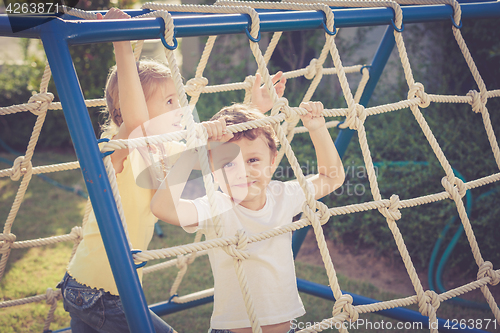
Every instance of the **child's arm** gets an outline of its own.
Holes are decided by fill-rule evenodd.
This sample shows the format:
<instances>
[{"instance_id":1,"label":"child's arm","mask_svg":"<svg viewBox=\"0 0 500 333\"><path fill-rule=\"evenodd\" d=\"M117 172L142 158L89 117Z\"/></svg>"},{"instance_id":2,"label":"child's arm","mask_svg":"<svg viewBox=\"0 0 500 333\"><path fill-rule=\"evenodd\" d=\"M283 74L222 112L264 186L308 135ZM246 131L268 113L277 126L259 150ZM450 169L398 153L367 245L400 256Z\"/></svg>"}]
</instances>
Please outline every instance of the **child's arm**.
<instances>
[{"instance_id":1,"label":"child's arm","mask_svg":"<svg viewBox=\"0 0 500 333\"><path fill-rule=\"evenodd\" d=\"M133 53L130 41L113 42L117 68L118 80L119 102L121 115L123 122L119 129L115 139L127 139L133 130L137 128L150 119L149 116L146 102L137 70L136 62ZM122 171L123 167L123 162L129 153L129 149L119 149L112 154L111 158L114 168L117 173ZM131 17L119 9L111 7L104 17L98 13L98 19L128 19Z\"/></svg>"},{"instance_id":2,"label":"child's arm","mask_svg":"<svg viewBox=\"0 0 500 333\"><path fill-rule=\"evenodd\" d=\"M262 76L257 72L254 84L252 88L252 96L251 103L259 109L263 113L264 113L272 109L273 105L272 99L268 92L267 88L264 86L261 87ZM286 79L281 71L272 77L272 82L277 94L280 99L283 95L286 87Z\"/></svg>"},{"instance_id":3,"label":"child's arm","mask_svg":"<svg viewBox=\"0 0 500 333\"><path fill-rule=\"evenodd\" d=\"M309 114L301 117L303 124L308 130L316 152L318 169L318 174L310 178L315 187L315 199L319 199L327 195L332 192L343 184L345 177L343 165L332 139L325 124L325 120L321 113L323 110L323 106L321 102L310 102L299 105L308 110Z\"/></svg>"},{"instance_id":4,"label":"child's arm","mask_svg":"<svg viewBox=\"0 0 500 333\"><path fill-rule=\"evenodd\" d=\"M165 222L173 225L182 226L198 226L198 214L195 205L189 200L181 199L181 195L191 172L198 160L198 153L193 150L185 151L174 165L160 187L156 192L151 202L150 208L154 215ZM226 126L224 118L217 121L202 123L207 130L208 135L211 140L225 142L229 140L233 137L233 133L226 133Z\"/></svg>"},{"instance_id":5,"label":"child's arm","mask_svg":"<svg viewBox=\"0 0 500 333\"><path fill-rule=\"evenodd\" d=\"M145 97L143 92L142 87L137 70L136 62L133 53L132 47L129 41L113 42L117 67L119 98L121 115L123 120L123 126L121 126L119 134L120 138L127 138L130 133L145 122L149 120L149 116ZM117 8L110 8L103 19L130 19L129 15Z\"/></svg>"}]
</instances>

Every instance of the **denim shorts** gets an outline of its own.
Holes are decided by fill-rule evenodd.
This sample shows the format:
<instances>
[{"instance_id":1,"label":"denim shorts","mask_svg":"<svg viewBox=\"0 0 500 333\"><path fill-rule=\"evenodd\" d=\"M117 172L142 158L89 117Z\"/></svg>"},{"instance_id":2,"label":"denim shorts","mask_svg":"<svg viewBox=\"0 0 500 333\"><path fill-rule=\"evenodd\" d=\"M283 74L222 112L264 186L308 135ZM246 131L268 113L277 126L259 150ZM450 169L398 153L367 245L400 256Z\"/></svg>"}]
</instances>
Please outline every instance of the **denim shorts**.
<instances>
[{"instance_id":1,"label":"denim shorts","mask_svg":"<svg viewBox=\"0 0 500 333\"><path fill-rule=\"evenodd\" d=\"M79 283L67 273L59 284L63 297L63 301L64 309L71 315L71 328L73 333L116 333L129 332L128 326L121 302L120 297L101 290L88 287ZM175 332L170 326L150 310L152 322L157 333L171 333Z\"/></svg>"},{"instance_id":2,"label":"denim shorts","mask_svg":"<svg viewBox=\"0 0 500 333\"><path fill-rule=\"evenodd\" d=\"M221 330L217 329L211 329L207 332L210 333L234 333L230 330L224 330L226 329ZM286 333L295 333L295 329L291 328L293 329L291 329Z\"/></svg>"}]
</instances>

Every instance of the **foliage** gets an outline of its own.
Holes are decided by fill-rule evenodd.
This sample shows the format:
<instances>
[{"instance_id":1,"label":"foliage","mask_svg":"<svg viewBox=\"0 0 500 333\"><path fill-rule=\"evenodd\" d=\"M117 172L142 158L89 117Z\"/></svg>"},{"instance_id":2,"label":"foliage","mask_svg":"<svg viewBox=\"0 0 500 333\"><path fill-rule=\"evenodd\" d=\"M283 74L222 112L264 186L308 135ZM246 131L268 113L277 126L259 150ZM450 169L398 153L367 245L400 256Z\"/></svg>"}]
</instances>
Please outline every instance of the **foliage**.
<instances>
[{"instance_id":1,"label":"foliage","mask_svg":"<svg viewBox=\"0 0 500 333\"><path fill-rule=\"evenodd\" d=\"M15 104L27 103L31 95L31 90L35 89L27 81L27 77L36 77L39 81L43 72L40 68L43 68L36 59L30 59L33 61L28 65L21 66L15 65L2 65L0 73L0 107L8 106ZM30 112L24 112L12 115L7 115L0 117L1 139L16 147L26 146L28 142L29 138L25 133L31 133L36 118Z\"/></svg>"},{"instance_id":2,"label":"foliage","mask_svg":"<svg viewBox=\"0 0 500 333\"><path fill-rule=\"evenodd\" d=\"M29 43L39 43L36 41L22 40L24 59L28 65L7 65L2 67L0 71L0 106L7 106L26 103L33 92L38 91L45 64L44 60L40 59L35 55L28 52ZM102 98L109 68L114 64L114 58L112 44L90 44L70 46L70 51L83 94L86 99ZM30 112L23 112L2 117L0 124L1 134L0 138L11 146L19 150L24 150L29 138L27 133L31 133L35 118ZM43 127L37 147L42 148L62 148L67 149L72 147L71 141L62 110L49 111ZM93 10L109 8L112 4L124 9L132 6L135 1L123 0L111 3L110 0L100 0L98 1L80 1L76 7L86 10ZM100 108L89 108L89 114L97 136L99 132L99 124ZM55 95L54 101L59 101L58 94L52 79L47 90ZM37 47L41 49L41 43Z\"/></svg>"},{"instance_id":3,"label":"foliage","mask_svg":"<svg viewBox=\"0 0 500 333\"><path fill-rule=\"evenodd\" d=\"M255 74L256 65L249 48L246 36L242 35L235 36L231 35L217 36L213 50L208 60L203 76L207 78L210 85L222 84L240 82L244 81L247 75ZM202 94L197 104L197 111L201 121L208 120L217 112L224 107L234 103L243 102L245 94L244 91L229 91L227 92L212 94ZM207 39L203 39L202 44L206 43ZM238 52L242 47L244 51Z\"/></svg>"},{"instance_id":4,"label":"foliage","mask_svg":"<svg viewBox=\"0 0 500 333\"><path fill-rule=\"evenodd\" d=\"M369 117L365 124L370 149L374 163L379 163L377 179L383 199L396 194L405 199L444 191L439 182L445 174L423 133L411 112L406 110ZM447 22L408 27L404 36L416 80L424 84L427 93L454 95L465 95L469 90L478 89L457 46ZM480 114L472 113L470 105L437 105L433 103L422 112L451 166L467 180L473 180L489 175L498 171ZM455 204L448 201L402 210L402 219L397 223L414 263L419 267L426 267L434 244L443 227L456 212ZM359 246L374 246L381 254L400 257L396 245L383 217L376 211L332 218L326 229L337 242ZM500 46L493 20L464 21L462 32L476 63L489 90L498 89L498 50ZM494 223L499 207L490 203L499 197L497 193L475 204L471 218L471 222L483 256L494 263L500 262L500 246L494 239ZM393 102L405 97L407 88L401 66L396 59L386 70L392 77L383 76L372 99L372 105ZM347 178L343 188L350 182L359 188L367 191L362 195L352 194L347 196L332 194L325 201L330 207L373 200L369 192L369 184L366 177L347 171ZM451 265L464 270L477 270L466 236L462 236L450 260ZM365 168L358 143L354 140L347 151L344 166L356 170ZM500 117L496 111L500 101L492 99L487 104L494 129L499 130ZM411 161L419 164L411 163L405 166L388 166L389 161ZM494 186L471 190L476 198ZM445 247L449 242L452 236L451 232L445 238ZM400 79L394 79L394 72Z\"/></svg>"},{"instance_id":5,"label":"foliage","mask_svg":"<svg viewBox=\"0 0 500 333\"><path fill-rule=\"evenodd\" d=\"M367 118L365 125L369 146L376 169L377 178L382 198L397 194L402 200L444 191L440 181L445 174L413 114L409 109ZM477 88L453 37L449 22L407 26L404 36L413 73L417 81L423 83L428 94L465 95L469 90ZM470 105L433 104L421 111L453 168L469 181L494 173L497 169L480 115L472 113ZM402 210L403 218L397 223L416 267L426 267L438 235L456 210L452 202L449 200ZM357 247L374 247L378 253L398 259L400 255L386 222L377 210L332 218L324 229L336 242ZM255 62L248 49L247 42L242 36L225 36L218 38L204 74L211 84L241 81L255 71ZM489 90L498 88L498 66L499 46L493 20L464 21L462 32ZM279 70L288 71L306 67L313 58L318 58L324 41L324 33L320 31L301 31L297 32L284 32L270 61L269 68L271 74ZM373 200L363 159L355 134L344 159L347 176L344 186L323 200L330 207L369 201ZM408 89L399 58L395 50L371 99L371 105L378 105L405 99ZM368 55L360 55L359 46L369 43L370 28L359 28L354 34L342 29L335 40L344 66L366 63ZM500 259L495 254L500 252L493 238L493 218L497 213L494 209L487 212L486 199L476 204L475 212L486 211L486 215L477 221L471 218L481 249L494 262ZM324 76L312 99L322 101L326 107L345 107L345 101L336 76ZM198 107L202 119L207 119L223 106L243 99L243 92L216 94L206 94L201 97ZM296 134L292 142L293 150L305 173L314 173L316 159L308 134ZM292 106L298 106L310 83L305 77L288 80L285 96ZM474 266L466 238L462 237L455 251L461 255L452 256L452 264L467 269ZM285 157L274 177L283 180L295 178ZM498 113L489 112L495 129L500 122ZM354 92L358 81L356 75L347 76ZM488 103L489 110L496 110L499 102L492 99ZM492 186L473 190L475 198ZM329 56L324 66L331 67L333 62ZM406 164L391 164L392 161L410 161ZM338 129L330 129L332 136L338 135ZM260 46L264 52L266 43ZM449 242L450 234L444 243Z\"/></svg>"}]
</instances>

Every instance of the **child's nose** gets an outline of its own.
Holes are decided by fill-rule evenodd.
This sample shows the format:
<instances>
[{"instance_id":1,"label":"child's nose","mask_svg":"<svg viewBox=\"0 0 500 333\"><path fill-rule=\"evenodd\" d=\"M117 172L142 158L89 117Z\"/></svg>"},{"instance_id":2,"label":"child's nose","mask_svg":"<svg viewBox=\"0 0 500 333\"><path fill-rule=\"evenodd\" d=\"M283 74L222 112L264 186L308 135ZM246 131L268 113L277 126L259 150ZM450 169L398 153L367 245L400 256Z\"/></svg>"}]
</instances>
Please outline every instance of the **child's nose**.
<instances>
[{"instance_id":1,"label":"child's nose","mask_svg":"<svg viewBox=\"0 0 500 333\"><path fill-rule=\"evenodd\" d=\"M245 165L245 169L244 171L245 177L247 177L251 176L252 172L252 169L250 165Z\"/></svg>"}]
</instances>

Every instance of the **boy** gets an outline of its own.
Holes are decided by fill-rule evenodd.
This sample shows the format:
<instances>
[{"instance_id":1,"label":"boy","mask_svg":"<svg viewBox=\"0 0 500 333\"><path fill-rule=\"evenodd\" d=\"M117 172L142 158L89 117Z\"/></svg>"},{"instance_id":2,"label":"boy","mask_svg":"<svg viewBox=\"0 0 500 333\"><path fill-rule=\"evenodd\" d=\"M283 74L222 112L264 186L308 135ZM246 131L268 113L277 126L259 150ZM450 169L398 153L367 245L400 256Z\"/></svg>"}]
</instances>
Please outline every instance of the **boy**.
<instances>
[{"instance_id":1,"label":"boy","mask_svg":"<svg viewBox=\"0 0 500 333\"><path fill-rule=\"evenodd\" d=\"M291 223L293 216L301 212L305 196L298 182L288 182L270 181L276 168L277 146L276 136L272 128L268 126L236 133L226 133L225 126L264 118L259 111L245 105L237 104L220 110L211 120L219 120L218 127L212 127L209 136L219 142L209 142L210 149L209 158L215 181L220 185L222 192L215 192L217 205L221 214L221 228L223 236L234 236L241 228L249 235L259 233ZM250 257L242 262L258 319L264 333L277 333L294 332L290 327L290 321L297 317L302 316L305 312L297 290L293 257L291 249L291 234L289 233L247 245ZM168 223L182 226L188 231L198 228L205 234L207 239L218 238L211 220L210 205L206 196L192 201L180 199L184 185L173 186L174 182L178 184L187 179L197 155L192 152L184 152L165 180L166 184L155 195L151 203L151 210L157 217ZM233 264L233 259L219 247L208 251L214 277L214 306L211 324L211 333L246 333L252 331L241 291ZM344 173L341 161L321 115L323 107L318 101L300 104L310 112L301 118L304 125L309 131L317 156L319 174L308 180L308 186L318 200L343 184Z\"/></svg>"}]
</instances>

